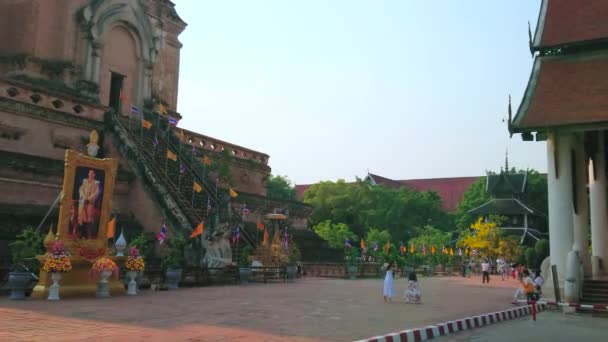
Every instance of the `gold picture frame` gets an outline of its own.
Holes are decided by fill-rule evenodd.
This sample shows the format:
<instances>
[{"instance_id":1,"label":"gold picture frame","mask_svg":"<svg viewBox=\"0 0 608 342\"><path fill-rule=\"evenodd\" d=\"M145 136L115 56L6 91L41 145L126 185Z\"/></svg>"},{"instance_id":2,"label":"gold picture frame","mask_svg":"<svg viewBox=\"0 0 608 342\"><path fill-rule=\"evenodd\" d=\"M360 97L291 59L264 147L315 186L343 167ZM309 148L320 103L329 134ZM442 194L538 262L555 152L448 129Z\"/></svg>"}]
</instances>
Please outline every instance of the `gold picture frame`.
<instances>
[{"instance_id":1,"label":"gold picture frame","mask_svg":"<svg viewBox=\"0 0 608 342\"><path fill-rule=\"evenodd\" d=\"M92 261L102 255L107 255L107 242L106 227L111 214L113 193L115 184L118 163L116 159L100 159L87 156L72 150L66 150L65 157L64 177L57 232L57 237L63 241L66 248L71 254L73 258ZM90 190L96 198L87 199L83 192L87 190L84 183L91 183L95 190ZM77 231L87 226L88 232Z\"/></svg>"}]
</instances>

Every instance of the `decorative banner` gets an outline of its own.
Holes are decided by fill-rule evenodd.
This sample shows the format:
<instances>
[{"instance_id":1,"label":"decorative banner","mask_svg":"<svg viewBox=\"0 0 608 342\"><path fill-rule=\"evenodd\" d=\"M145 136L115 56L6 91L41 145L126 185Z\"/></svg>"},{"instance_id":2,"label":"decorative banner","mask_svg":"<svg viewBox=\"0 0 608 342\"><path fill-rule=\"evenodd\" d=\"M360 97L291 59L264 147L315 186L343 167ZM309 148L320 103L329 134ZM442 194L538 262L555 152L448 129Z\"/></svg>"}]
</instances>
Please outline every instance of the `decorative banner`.
<instances>
[{"instance_id":1,"label":"decorative banner","mask_svg":"<svg viewBox=\"0 0 608 342\"><path fill-rule=\"evenodd\" d=\"M360 246L362 250L365 250L366 249L364 240L362 237L360 240Z\"/></svg>"},{"instance_id":2,"label":"decorative banner","mask_svg":"<svg viewBox=\"0 0 608 342\"><path fill-rule=\"evenodd\" d=\"M167 158L173 161L177 161L177 155L170 150L168 148L167 153Z\"/></svg>"},{"instance_id":3,"label":"decorative banner","mask_svg":"<svg viewBox=\"0 0 608 342\"><path fill-rule=\"evenodd\" d=\"M411 243L410 248L410 253L412 253L412 255L415 251L415 247L413 243Z\"/></svg>"},{"instance_id":4,"label":"decorative banner","mask_svg":"<svg viewBox=\"0 0 608 342\"><path fill-rule=\"evenodd\" d=\"M234 198L238 196L238 193L234 190L231 188L229 190L230 197Z\"/></svg>"},{"instance_id":5,"label":"decorative banner","mask_svg":"<svg viewBox=\"0 0 608 342\"><path fill-rule=\"evenodd\" d=\"M211 165L211 161L209 157L205 156L204 155L203 162L204 164L208 166Z\"/></svg>"},{"instance_id":6,"label":"decorative banner","mask_svg":"<svg viewBox=\"0 0 608 342\"><path fill-rule=\"evenodd\" d=\"M389 253L390 247L390 243L388 240L385 246L385 252L388 253Z\"/></svg>"},{"instance_id":7,"label":"decorative banner","mask_svg":"<svg viewBox=\"0 0 608 342\"><path fill-rule=\"evenodd\" d=\"M115 236L115 232L116 218L115 216L108 222L106 230L106 235L107 239L114 238Z\"/></svg>"},{"instance_id":8,"label":"decorative banner","mask_svg":"<svg viewBox=\"0 0 608 342\"><path fill-rule=\"evenodd\" d=\"M202 186L195 181L194 180L193 188L196 193L200 193L203 189Z\"/></svg>"},{"instance_id":9,"label":"decorative banner","mask_svg":"<svg viewBox=\"0 0 608 342\"><path fill-rule=\"evenodd\" d=\"M378 251L379 247L377 240L375 243L374 241L374 251Z\"/></svg>"},{"instance_id":10,"label":"decorative banner","mask_svg":"<svg viewBox=\"0 0 608 342\"><path fill-rule=\"evenodd\" d=\"M349 238L346 238L345 241L345 247L347 248L351 248L352 246Z\"/></svg>"},{"instance_id":11,"label":"decorative banner","mask_svg":"<svg viewBox=\"0 0 608 342\"><path fill-rule=\"evenodd\" d=\"M152 123L144 119L142 119L142 127L148 130L152 128Z\"/></svg>"},{"instance_id":12,"label":"decorative banner","mask_svg":"<svg viewBox=\"0 0 608 342\"><path fill-rule=\"evenodd\" d=\"M190 238L194 238L198 236L203 234L204 228L204 223L202 222L198 224L196 228L195 228L190 236Z\"/></svg>"},{"instance_id":13,"label":"decorative banner","mask_svg":"<svg viewBox=\"0 0 608 342\"><path fill-rule=\"evenodd\" d=\"M262 223L260 219L258 219L257 224L257 228L260 232L261 231L265 230L265 227L263 223Z\"/></svg>"},{"instance_id":14,"label":"decorative banner","mask_svg":"<svg viewBox=\"0 0 608 342\"><path fill-rule=\"evenodd\" d=\"M436 249L434 245L432 245L431 248L431 254L435 254L436 253Z\"/></svg>"},{"instance_id":15,"label":"decorative banner","mask_svg":"<svg viewBox=\"0 0 608 342\"><path fill-rule=\"evenodd\" d=\"M262 245L266 245L268 240L268 232L266 228L264 228L264 232L263 236Z\"/></svg>"}]
</instances>

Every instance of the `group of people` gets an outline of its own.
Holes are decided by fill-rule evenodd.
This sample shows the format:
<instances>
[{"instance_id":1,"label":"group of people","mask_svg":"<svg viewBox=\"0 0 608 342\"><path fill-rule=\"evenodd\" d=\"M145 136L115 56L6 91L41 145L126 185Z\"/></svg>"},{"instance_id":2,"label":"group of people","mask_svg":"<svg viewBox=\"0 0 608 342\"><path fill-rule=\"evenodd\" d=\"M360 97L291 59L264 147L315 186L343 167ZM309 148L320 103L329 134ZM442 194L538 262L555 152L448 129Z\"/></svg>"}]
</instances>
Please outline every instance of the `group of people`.
<instances>
[{"instance_id":1,"label":"group of people","mask_svg":"<svg viewBox=\"0 0 608 342\"><path fill-rule=\"evenodd\" d=\"M421 304L421 290L419 285L417 279L416 273L413 271L408 274L408 287L404 292L403 299L407 303ZM393 262L390 262L384 265L386 272L384 283L383 293L385 302L391 302L394 295L393 281L394 277L394 267L395 267Z\"/></svg>"},{"instance_id":2,"label":"group of people","mask_svg":"<svg viewBox=\"0 0 608 342\"><path fill-rule=\"evenodd\" d=\"M527 301L538 301L542 293L541 288L544 283L544 279L541 274L540 270L535 271L534 280L531 275L529 270L525 269L521 272L522 276L519 281L521 286L517 289L514 295L514 299L515 301L519 299L525 294Z\"/></svg>"}]
</instances>

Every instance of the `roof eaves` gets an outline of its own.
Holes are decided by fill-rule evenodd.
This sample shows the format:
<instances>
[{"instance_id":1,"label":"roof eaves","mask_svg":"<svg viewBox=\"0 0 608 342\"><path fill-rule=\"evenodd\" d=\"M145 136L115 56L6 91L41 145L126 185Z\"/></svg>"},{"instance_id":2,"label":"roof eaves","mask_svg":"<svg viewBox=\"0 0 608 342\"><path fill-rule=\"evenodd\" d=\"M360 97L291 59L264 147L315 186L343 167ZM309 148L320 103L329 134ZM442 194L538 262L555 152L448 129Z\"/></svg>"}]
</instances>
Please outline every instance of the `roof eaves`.
<instances>
[{"instance_id":1,"label":"roof eaves","mask_svg":"<svg viewBox=\"0 0 608 342\"><path fill-rule=\"evenodd\" d=\"M540 57L536 57L534 63L530 77L522 100L515 116L512 123L513 131L516 132L521 132L526 128L523 125L523 121L528 111L531 102L535 92L539 78L542 62Z\"/></svg>"},{"instance_id":2,"label":"roof eaves","mask_svg":"<svg viewBox=\"0 0 608 342\"><path fill-rule=\"evenodd\" d=\"M532 53L539 50L542 44L542 38L544 31L544 27L546 20L546 16L548 4L548 0L542 0L539 13L537 24L535 31L534 38L531 45L530 50L531 48Z\"/></svg>"}]
</instances>

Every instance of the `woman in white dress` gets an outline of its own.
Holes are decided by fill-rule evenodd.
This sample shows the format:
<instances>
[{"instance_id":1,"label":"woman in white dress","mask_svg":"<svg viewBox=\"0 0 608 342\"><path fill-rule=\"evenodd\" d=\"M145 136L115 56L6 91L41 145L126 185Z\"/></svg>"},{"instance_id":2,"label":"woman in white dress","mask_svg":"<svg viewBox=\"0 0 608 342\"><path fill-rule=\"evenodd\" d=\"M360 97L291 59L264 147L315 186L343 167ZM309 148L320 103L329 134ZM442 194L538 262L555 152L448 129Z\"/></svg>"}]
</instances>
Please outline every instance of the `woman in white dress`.
<instances>
[{"instance_id":1,"label":"woman in white dress","mask_svg":"<svg viewBox=\"0 0 608 342\"><path fill-rule=\"evenodd\" d=\"M412 271L408 277L408 287L404 294L404 298L407 303L413 303L417 304L421 303L421 290L418 284L416 274Z\"/></svg>"},{"instance_id":2,"label":"woman in white dress","mask_svg":"<svg viewBox=\"0 0 608 342\"><path fill-rule=\"evenodd\" d=\"M387 266L386 267L386 273L384 281L384 287L383 291L384 299L385 302L390 301L392 301L393 293L393 262L389 262Z\"/></svg>"}]
</instances>

